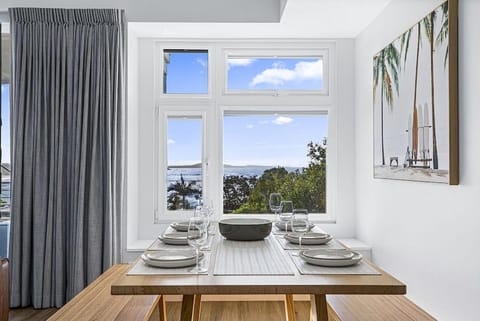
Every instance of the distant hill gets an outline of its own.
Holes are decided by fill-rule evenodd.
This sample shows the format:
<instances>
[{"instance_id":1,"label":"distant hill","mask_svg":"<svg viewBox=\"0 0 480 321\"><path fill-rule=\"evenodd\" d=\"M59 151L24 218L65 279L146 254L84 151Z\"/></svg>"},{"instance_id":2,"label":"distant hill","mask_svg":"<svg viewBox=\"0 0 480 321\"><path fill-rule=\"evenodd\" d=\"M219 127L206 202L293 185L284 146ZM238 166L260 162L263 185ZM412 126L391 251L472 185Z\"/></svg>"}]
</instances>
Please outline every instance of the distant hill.
<instances>
[{"instance_id":1,"label":"distant hill","mask_svg":"<svg viewBox=\"0 0 480 321\"><path fill-rule=\"evenodd\" d=\"M272 166L260 165L233 165L225 164L224 167L231 168L272 168ZM196 164L182 165L169 165L168 168L200 168L202 167L202 163L194 163Z\"/></svg>"}]
</instances>

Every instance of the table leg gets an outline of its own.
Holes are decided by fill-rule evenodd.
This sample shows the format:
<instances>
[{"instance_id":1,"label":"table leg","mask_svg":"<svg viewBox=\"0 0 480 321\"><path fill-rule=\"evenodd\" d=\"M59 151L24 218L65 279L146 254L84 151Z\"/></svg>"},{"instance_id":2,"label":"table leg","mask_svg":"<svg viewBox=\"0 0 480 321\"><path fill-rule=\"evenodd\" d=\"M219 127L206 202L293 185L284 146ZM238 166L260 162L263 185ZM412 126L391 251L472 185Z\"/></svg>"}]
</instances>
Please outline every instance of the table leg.
<instances>
[{"instance_id":1,"label":"table leg","mask_svg":"<svg viewBox=\"0 0 480 321\"><path fill-rule=\"evenodd\" d=\"M311 308L310 321L328 321L328 314L326 296L325 294L318 294L314 295L311 295Z\"/></svg>"},{"instance_id":2,"label":"table leg","mask_svg":"<svg viewBox=\"0 0 480 321\"><path fill-rule=\"evenodd\" d=\"M192 321L193 309L194 299L194 295L183 295L181 310L181 312L180 321Z\"/></svg>"},{"instance_id":3,"label":"table leg","mask_svg":"<svg viewBox=\"0 0 480 321\"><path fill-rule=\"evenodd\" d=\"M286 294L285 300L285 304L286 320L289 321L295 321L295 315L294 304L293 295L291 294Z\"/></svg>"},{"instance_id":4,"label":"table leg","mask_svg":"<svg viewBox=\"0 0 480 321\"><path fill-rule=\"evenodd\" d=\"M200 317L201 307L201 294L198 294L194 296L194 300L193 315L192 321L199 321Z\"/></svg>"},{"instance_id":5,"label":"table leg","mask_svg":"<svg viewBox=\"0 0 480 321\"><path fill-rule=\"evenodd\" d=\"M163 321L167 321L166 311L166 307L165 296L163 295L161 295L159 299L158 306L160 319L158 320Z\"/></svg>"}]
</instances>

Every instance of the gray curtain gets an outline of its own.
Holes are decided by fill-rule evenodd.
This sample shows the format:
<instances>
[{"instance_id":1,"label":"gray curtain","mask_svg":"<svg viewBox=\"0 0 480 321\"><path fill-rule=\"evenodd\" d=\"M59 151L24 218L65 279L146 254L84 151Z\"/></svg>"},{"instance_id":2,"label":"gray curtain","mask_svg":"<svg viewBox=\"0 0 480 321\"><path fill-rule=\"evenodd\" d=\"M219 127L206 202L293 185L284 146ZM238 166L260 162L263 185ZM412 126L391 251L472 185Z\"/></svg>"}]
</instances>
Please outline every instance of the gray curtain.
<instances>
[{"instance_id":1,"label":"gray curtain","mask_svg":"<svg viewBox=\"0 0 480 321\"><path fill-rule=\"evenodd\" d=\"M126 24L123 10L112 9L69 9L15 8L10 10L12 46L11 126L12 136L12 215L10 256L11 260L11 307L32 305L36 308L61 306L109 267L120 260L120 222L124 191L125 77L125 50Z\"/></svg>"}]
</instances>

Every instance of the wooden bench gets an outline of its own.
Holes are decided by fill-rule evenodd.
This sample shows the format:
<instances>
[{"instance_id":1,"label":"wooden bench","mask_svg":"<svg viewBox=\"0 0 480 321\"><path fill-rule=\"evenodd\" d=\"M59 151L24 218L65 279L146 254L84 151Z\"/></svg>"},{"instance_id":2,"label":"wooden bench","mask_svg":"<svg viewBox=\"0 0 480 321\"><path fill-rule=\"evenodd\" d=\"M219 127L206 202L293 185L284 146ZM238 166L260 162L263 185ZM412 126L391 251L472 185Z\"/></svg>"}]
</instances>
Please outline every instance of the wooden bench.
<instances>
[{"instance_id":1,"label":"wooden bench","mask_svg":"<svg viewBox=\"0 0 480 321\"><path fill-rule=\"evenodd\" d=\"M432 321L437 320L407 298L407 297L399 295L333 295L326 298L329 305L329 321L335 321L339 320L344 321Z\"/></svg>"},{"instance_id":2,"label":"wooden bench","mask_svg":"<svg viewBox=\"0 0 480 321\"><path fill-rule=\"evenodd\" d=\"M437 320L416 305L406 297L401 295L328 295L327 298L328 321L432 321ZM292 299L287 297L286 304L286 321L295 321L295 316L294 305ZM300 309L305 309L305 301L297 301Z\"/></svg>"},{"instance_id":3,"label":"wooden bench","mask_svg":"<svg viewBox=\"0 0 480 321\"><path fill-rule=\"evenodd\" d=\"M66 320L85 321L89 320L104 321L158 321L166 321L166 317L165 302L162 296L152 295L111 295L111 284L121 276L127 272L131 266L126 265L116 265L112 267L104 273L47 320Z\"/></svg>"}]
</instances>

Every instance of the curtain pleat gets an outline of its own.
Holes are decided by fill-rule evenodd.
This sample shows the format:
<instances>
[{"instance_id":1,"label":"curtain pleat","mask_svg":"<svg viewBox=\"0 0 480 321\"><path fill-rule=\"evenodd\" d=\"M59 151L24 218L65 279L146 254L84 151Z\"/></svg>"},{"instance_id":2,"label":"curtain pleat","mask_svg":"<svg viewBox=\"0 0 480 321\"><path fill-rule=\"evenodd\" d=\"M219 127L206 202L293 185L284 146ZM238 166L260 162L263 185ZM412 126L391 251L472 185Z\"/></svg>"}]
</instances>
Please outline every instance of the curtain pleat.
<instances>
[{"instance_id":1,"label":"curtain pleat","mask_svg":"<svg viewBox=\"0 0 480 321\"><path fill-rule=\"evenodd\" d=\"M124 191L125 97L125 16L121 9L70 9L14 8L10 10L12 46L11 127L12 137L12 212L10 252L11 258L11 307L18 307L32 305L36 308L60 307L110 266L121 261L120 225Z\"/></svg>"}]
</instances>

